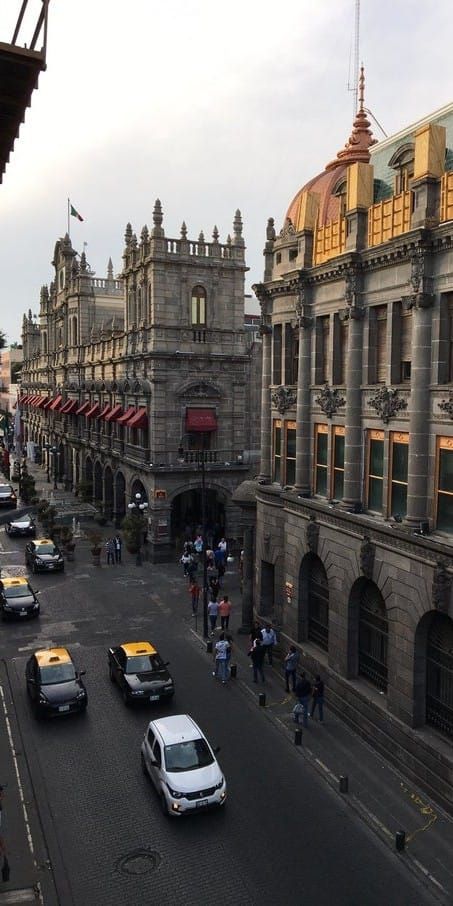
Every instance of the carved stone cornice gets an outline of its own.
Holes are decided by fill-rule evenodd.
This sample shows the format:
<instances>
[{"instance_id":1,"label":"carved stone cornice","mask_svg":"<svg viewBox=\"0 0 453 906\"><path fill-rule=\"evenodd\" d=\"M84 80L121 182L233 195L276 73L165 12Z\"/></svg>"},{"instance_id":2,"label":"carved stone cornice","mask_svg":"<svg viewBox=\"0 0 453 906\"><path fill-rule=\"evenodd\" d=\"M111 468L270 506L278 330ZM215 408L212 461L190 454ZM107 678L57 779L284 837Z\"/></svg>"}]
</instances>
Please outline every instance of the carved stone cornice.
<instances>
[{"instance_id":1,"label":"carved stone cornice","mask_svg":"<svg viewBox=\"0 0 453 906\"><path fill-rule=\"evenodd\" d=\"M368 400L368 405L376 410L377 414L381 417L382 421L386 424L402 410L407 408L407 401L403 399L398 398L399 390L387 387L385 385L377 391L375 395Z\"/></svg>"},{"instance_id":2,"label":"carved stone cornice","mask_svg":"<svg viewBox=\"0 0 453 906\"><path fill-rule=\"evenodd\" d=\"M369 535L365 535L360 548L360 569L363 576L368 579L372 579L375 555L375 546L371 541Z\"/></svg>"},{"instance_id":3,"label":"carved stone cornice","mask_svg":"<svg viewBox=\"0 0 453 906\"><path fill-rule=\"evenodd\" d=\"M436 564L434 571L432 589L432 600L434 608L444 612L448 612L452 582L452 575L448 572L446 562L440 559Z\"/></svg>"},{"instance_id":4,"label":"carved stone cornice","mask_svg":"<svg viewBox=\"0 0 453 906\"><path fill-rule=\"evenodd\" d=\"M444 412L453 420L453 392L450 392L449 398L441 401L438 405L440 410Z\"/></svg>"},{"instance_id":5,"label":"carved stone cornice","mask_svg":"<svg viewBox=\"0 0 453 906\"><path fill-rule=\"evenodd\" d=\"M311 515L306 526L305 533L305 538L307 547L310 552L317 554L318 549L319 531L319 525L316 520L315 516Z\"/></svg>"},{"instance_id":6,"label":"carved stone cornice","mask_svg":"<svg viewBox=\"0 0 453 906\"><path fill-rule=\"evenodd\" d=\"M315 398L315 402L317 403L328 418L332 418L336 413L339 408L344 406L346 401L345 398L340 396L340 391L336 388L332 388L326 383L320 394Z\"/></svg>"},{"instance_id":7,"label":"carved stone cornice","mask_svg":"<svg viewBox=\"0 0 453 906\"><path fill-rule=\"evenodd\" d=\"M272 402L279 412L282 414L294 405L297 399L297 391L292 388L289 388L284 386L280 386L273 391L271 395Z\"/></svg>"}]
</instances>

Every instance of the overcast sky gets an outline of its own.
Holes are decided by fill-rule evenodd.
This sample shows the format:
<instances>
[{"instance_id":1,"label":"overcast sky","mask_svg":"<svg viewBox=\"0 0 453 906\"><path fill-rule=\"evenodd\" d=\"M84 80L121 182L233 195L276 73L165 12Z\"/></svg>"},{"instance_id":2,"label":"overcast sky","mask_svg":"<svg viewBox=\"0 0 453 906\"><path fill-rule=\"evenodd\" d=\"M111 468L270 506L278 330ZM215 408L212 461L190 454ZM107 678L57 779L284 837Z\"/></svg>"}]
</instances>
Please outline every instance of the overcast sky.
<instances>
[{"instance_id":1,"label":"overcast sky","mask_svg":"<svg viewBox=\"0 0 453 906\"><path fill-rule=\"evenodd\" d=\"M51 261L55 242L67 230L67 196L85 219L81 224L71 217L71 240L79 252L87 242L87 259L99 277L105 276L109 255L113 259L115 274L121 271L124 229L129 220L138 235L144 223L151 223L155 197L162 199L166 236L177 237L184 219L191 239L202 229L209 240L215 223L224 242L237 207L242 211L248 263L247 288L262 278L262 254L267 218L272 215L279 229L290 201L300 186L324 168L348 138L352 119L352 98L347 89L354 19L354 0L231 0L223 3L213 0L50 0L46 73L42 73L0 188L0 249L1 327L11 341L19 340L23 311L38 312L40 287L52 279ZM453 100L451 69L452 0L362 0L360 54L366 68L366 102L389 135ZM10 41L22 0L0 0L0 41ZM30 41L31 25L23 31L23 42Z\"/></svg>"}]
</instances>

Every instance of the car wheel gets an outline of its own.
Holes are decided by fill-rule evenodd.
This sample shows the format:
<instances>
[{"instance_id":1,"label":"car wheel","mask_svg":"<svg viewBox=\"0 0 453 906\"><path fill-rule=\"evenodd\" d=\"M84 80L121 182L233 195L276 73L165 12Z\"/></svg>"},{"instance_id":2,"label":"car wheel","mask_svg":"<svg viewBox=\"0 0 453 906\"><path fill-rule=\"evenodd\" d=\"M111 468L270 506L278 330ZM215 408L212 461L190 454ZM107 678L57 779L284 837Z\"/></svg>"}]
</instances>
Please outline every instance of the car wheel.
<instances>
[{"instance_id":1,"label":"car wheel","mask_svg":"<svg viewBox=\"0 0 453 906\"><path fill-rule=\"evenodd\" d=\"M10 535L9 534L11 533L11 527L8 525L6 525L5 530L6 534Z\"/></svg>"},{"instance_id":2,"label":"car wheel","mask_svg":"<svg viewBox=\"0 0 453 906\"><path fill-rule=\"evenodd\" d=\"M145 759L143 753L141 753L141 765L143 774L149 779L148 769L147 768Z\"/></svg>"},{"instance_id":3,"label":"car wheel","mask_svg":"<svg viewBox=\"0 0 453 906\"><path fill-rule=\"evenodd\" d=\"M130 705L130 701L126 688L123 688L122 693L123 700L125 705L128 706Z\"/></svg>"},{"instance_id":4,"label":"car wheel","mask_svg":"<svg viewBox=\"0 0 453 906\"><path fill-rule=\"evenodd\" d=\"M112 668L113 667L109 666L109 677L111 682L114 683L115 681L114 673Z\"/></svg>"},{"instance_id":5,"label":"car wheel","mask_svg":"<svg viewBox=\"0 0 453 906\"><path fill-rule=\"evenodd\" d=\"M161 807L162 811L165 816L165 817L169 817L169 812L167 802L164 793L161 793L160 800Z\"/></svg>"}]
</instances>

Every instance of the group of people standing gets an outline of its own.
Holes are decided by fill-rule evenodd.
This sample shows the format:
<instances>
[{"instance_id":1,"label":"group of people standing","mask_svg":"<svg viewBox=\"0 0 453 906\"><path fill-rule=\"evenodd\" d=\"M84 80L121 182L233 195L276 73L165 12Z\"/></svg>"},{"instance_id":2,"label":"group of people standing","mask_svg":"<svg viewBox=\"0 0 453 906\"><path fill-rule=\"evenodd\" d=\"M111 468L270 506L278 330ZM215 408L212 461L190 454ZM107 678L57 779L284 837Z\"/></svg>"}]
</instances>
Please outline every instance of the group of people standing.
<instances>
[{"instance_id":1,"label":"group of people standing","mask_svg":"<svg viewBox=\"0 0 453 906\"><path fill-rule=\"evenodd\" d=\"M114 537L109 537L106 542L105 546L107 562L107 565L112 564L121 564L122 542L121 536L117 533Z\"/></svg>"}]
</instances>

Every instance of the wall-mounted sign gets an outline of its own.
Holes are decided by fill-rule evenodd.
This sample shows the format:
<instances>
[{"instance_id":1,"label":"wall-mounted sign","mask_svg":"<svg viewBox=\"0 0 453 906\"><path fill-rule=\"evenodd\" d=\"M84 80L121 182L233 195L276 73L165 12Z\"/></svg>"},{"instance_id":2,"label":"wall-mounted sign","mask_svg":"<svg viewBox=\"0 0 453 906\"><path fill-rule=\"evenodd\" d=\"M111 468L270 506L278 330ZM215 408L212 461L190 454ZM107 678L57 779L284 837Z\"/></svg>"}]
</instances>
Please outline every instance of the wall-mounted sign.
<instances>
[{"instance_id":1,"label":"wall-mounted sign","mask_svg":"<svg viewBox=\"0 0 453 906\"><path fill-rule=\"evenodd\" d=\"M154 490L154 498L157 499L166 499L167 495L167 491L164 489L158 489Z\"/></svg>"},{"instance_id":2,"label":"wall-mounted sign","mask_svg":"<svg viewBox=\"0 0 453 906\"><path fill-rule=\"evenodd\" d=\"M291 604L293 595L293 590L294 588L293 583L289 582L285 582L285 592L288 604Z\"/></svg>"}]
</instances>

